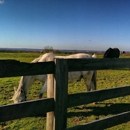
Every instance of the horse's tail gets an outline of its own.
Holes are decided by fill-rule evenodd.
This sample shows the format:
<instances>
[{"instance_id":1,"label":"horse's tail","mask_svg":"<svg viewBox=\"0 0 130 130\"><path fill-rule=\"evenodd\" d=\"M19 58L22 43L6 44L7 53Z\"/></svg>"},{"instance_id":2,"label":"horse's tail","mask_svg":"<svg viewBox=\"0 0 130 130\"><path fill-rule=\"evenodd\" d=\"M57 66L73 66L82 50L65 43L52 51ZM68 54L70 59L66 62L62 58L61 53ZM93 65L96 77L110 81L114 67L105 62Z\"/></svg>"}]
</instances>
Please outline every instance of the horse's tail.
<instances>
[{"instance_id":1,"label":"horse's tail","mask_svg":"<svg viewBox=\"0 0 130 130\"><path fill-rule=\"evenodd\" d=\"M92 57L95 58L97 57L96 54L93 54Z\"/></svg>"}]
</instances>

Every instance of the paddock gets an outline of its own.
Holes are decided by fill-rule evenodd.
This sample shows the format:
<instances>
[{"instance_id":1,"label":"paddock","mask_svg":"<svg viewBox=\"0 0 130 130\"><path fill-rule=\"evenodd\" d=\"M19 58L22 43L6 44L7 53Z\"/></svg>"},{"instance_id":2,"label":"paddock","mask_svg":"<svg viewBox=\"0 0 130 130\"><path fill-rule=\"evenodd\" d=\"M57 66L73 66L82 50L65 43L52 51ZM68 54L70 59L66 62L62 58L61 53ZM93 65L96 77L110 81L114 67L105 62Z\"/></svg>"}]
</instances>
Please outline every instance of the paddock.
<instances>
[{"instance_id":1,"label":"paddock","mask_svg":"<svg viewBox=\"0 0 130 130\"><path fill-rule=\"evenodd\" d=\"M67 108L84 104L101 101L118 97L127 96L125 95L130 95L130 86L126 86L113 88L109 89L99 90L91 92L87 92L74 94L69 94L68 96L68 72L72 71L91 70L122 69L126 69L130 68L130 60L129 58L125 59L121 58L122 59L86 59L88 60L82 59L70 59L72 60L66 59L56 59L55 62L37 63L29 64L31 63L21 63L17 61L7 60L1 60L0 63L1 71L0 78L7 77L26 75L47 74L48 74L48 78L47 83L48 81L47 99L43 99L34 101L29 101L21 103L11 105L1 106L0 109L0 122L2 122L21 118L25 117L42 116L42 115L47 113L47 118L46 129L49 130L53 129L54 130L60 130L67 129L67 113ZM87 129L89 130L97 128L103 129L107 128L126 122L130 121L130 111L124 111L123 113L119 113L113 116L109 117L89 123L76 126L69 128L68 129L73 130ZM54 91L51 89L49 89L51 85L53 85L54 83ZM36 108L35 106L40 106ZM24 109L24 113L22 112ZM6 117L5 115L6 112ZM54 115L52 114L55 113Z\"/></svg>"}]
</instances>

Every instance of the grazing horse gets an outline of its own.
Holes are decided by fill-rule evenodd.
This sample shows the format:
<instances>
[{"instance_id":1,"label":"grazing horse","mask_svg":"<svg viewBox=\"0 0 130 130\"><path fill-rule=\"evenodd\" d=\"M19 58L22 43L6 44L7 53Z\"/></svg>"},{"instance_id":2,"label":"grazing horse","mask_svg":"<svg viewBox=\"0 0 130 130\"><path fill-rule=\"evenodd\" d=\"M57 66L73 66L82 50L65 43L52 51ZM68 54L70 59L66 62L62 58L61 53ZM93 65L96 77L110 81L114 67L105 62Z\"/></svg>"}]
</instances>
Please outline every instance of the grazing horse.
<instances>
[{"instance_id":1,"label":"grazing horse","mask_svg":"<svg viewBox=\"0 0 130 130\"><path fill-rule=\"evenodd\" d=\"M26 101L28 91L30 87L34 82L35 80L39 80L44 83L43 87L40 92L39 97L41 98L43 94L46 90L47 86L47 75L43 74L45 75L40 75L26 76L22 76L20 80L19 85L17 90L15 89L14 88L15 92L13 98L11 99L14 103L23 102L21 101ZM95 83L96 77L96 71L76 71L74 72L69 72L68 75L68 82L78 81L82 79L80 78L83 78L85 82L87 89L87 91L94 90L96 90L96 81ZM56 56L52 53L47 53L33 60L32 63L41 62L53 61L55 57L56 58L62 58L66 59L75 58L81 59L79 58L95 58L95 55L93 56L88 55L90 54L80 53L67 56Z\"/></svg>"},{"instance_id":2,"label":"grazing horse","mask_svg":"<svg viewBox=\"0 0 130 130\"><path fill-rule=\"evenodd\" d=\"M106 51L104 54L103 58L119 58L120 54L120 50L117 48L110 48L107 50Z\"/></svg>"}]
</instances>

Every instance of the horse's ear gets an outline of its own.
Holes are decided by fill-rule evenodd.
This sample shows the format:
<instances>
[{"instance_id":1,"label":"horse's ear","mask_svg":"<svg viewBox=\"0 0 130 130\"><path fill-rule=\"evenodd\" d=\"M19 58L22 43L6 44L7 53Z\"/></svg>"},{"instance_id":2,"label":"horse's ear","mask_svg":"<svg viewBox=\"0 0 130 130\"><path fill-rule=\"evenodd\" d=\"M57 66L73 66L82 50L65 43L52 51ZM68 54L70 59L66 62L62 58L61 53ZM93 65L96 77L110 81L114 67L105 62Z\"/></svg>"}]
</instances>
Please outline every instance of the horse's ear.
<instances>
[{"instance_id":1,"label":"horse's ear","mask_svg":"<svg viewBox=\"0 0 130 130\"><path fill-rule=\"evenodd\" d=\"M14 88L14 92L16 92L17 88L15 86Z\"/></svg>"}]
</instances>

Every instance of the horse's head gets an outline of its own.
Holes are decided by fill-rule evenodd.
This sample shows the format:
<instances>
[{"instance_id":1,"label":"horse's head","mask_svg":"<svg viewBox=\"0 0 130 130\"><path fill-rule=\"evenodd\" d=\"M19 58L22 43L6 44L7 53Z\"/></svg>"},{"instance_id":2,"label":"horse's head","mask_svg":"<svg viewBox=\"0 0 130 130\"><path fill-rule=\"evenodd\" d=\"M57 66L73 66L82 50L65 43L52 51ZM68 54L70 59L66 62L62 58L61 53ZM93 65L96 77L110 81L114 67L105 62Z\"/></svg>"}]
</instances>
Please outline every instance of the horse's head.
<instances>
[{"instance_id":1,"label":"horse's head","mask_svg":"<svg viewBox=\"0 0 130 130\"><path fill-rule=\"evenodd\" d=\"M17 90L15 89L14 88L14 92L15 90L13 98L11 99L14 103L23 102L21 101L26 101L27 96L26 98L26 96L30 87L33 83L35 80L39 80L43 82L47 81L46 80L46 75L34 75L36 76L32 75L34 76L22 76L20 80L18 89ZM32 61L31 63L42 62L53 61L55 56L53 53L48 53L44 54L44 55L37 58ZM45 91L45 88L43 88L43 91Z\"/></svg>"},{"instance_id":2,"label":"horse's head","mask_svg":"<svg viewBox=\"0 0 130 130\"><path fill-rule=\"evenodd\" d=\"M31 86L35 79L35 76L22 76L19 83L18 89L14 88L14 94L12 99L11 99L14 103L23 102L21 101L26 101L26 96L28 92L29 87Z\"/></svg>"},{"instance_id":3,"label":"horse's head","mask_svg":"<svg viewBox=\"0 0 130 130\"><path fill-rule=\"evenodd\" d=\"M14 90L14 95L12 99L11 100L15 103L26 101L26 94L23 88L17 89L17 91L15 87Z\"/></svg>"}]
</instances>

